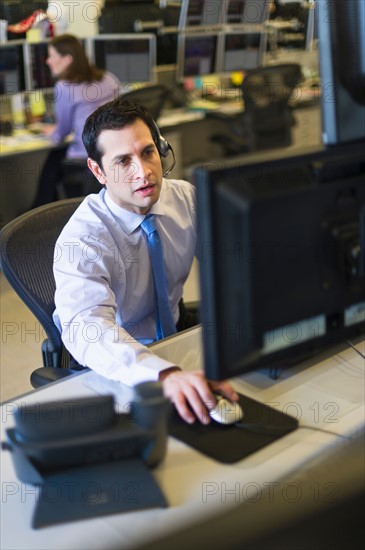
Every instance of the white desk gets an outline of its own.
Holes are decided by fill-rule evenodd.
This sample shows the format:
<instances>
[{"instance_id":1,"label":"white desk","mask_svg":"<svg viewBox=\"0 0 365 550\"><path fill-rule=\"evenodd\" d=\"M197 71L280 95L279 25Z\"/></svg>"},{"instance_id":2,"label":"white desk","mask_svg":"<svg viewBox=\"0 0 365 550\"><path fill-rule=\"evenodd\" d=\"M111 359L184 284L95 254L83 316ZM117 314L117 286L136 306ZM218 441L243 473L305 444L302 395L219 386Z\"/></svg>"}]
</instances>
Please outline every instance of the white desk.
<instances>
[{"instance_id":1,"label":"white desk","mask_svg":"<svg viewBox=\"0 0 365 550\"><path fill-rule=\"evenodd\" d=\"M23 212L27 211L31 206L35 197L39 177L44 163L50 150L59 147L65 147L65 145L55 145L48 138L35 134L22 130L24 131L17 131L11 136L0 136L0 158L1 162L0 181L0 225L3 226Z\"/></svg>"},{"instance_id":2,"label":"white desk","mask_svg":"<svg viewBox=\"0 0 365 550\"><path fill-rule=\"evenodd\" d=\"M34 488L17 481L10 452L1 451L2 496L1 527L1 547L5 549L97 549L130 548L227 509L251 496L269 483L280 482L305 465L307 461L331 449L336 452L346 437L353 437L364 427L364 361L353 349L349 348L314 363L307 363L284 372L278 380L273 381L263 372L250 373L233 382L240 392L299 417L300 428L244 460L231 465L224 465L207 458L170 437L166 460L152 472L169 501L169 508L126 513L36 530L29 528L37 492ZM12 411L23 404L92 395L93 391L89 386L95 384L95 376L91 371L51 385L2 405L2 439L6 428L12 425ZM200 339L200 328L195 328L155 345L155 352L180 364L188 370L201 366L202 358ZM132 390L120 387L117 400L121 403L130 401ZM107 382L101 392L109 391ZM364 349L365 341L357 346Z\"/></svg>"}]
</instances>

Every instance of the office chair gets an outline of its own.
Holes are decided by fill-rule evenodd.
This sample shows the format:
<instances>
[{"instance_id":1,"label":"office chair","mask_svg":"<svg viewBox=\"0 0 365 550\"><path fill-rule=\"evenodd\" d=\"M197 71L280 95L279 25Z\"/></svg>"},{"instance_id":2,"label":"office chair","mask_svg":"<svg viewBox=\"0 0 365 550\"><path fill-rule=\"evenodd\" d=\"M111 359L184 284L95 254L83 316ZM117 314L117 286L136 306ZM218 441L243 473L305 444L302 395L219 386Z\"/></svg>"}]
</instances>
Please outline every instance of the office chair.
<instances>
[{"instance_id":1,"label":"office chair","mask_svg":"<svg viewBox=\"0 0 365 550\"><path fill-rule=\"evenodd\" d=\"M59 331L53 321L55 282L53 274L53 258L55 243L62 229L66 223L83 199L79 197L50 203L30 211L9 222L0 232L0 260L3 273L15 291L32 312L41 324L48 338L42 344L42 353L43 367L37 369L31 375L30 381L34 388L41 386L74 373L83 368L76 364L63 345Z\"/></svg>"},{"instance_id":2,"label":"office chair","mask_svg":"<svg viewBox=\"0 0 365 550\"><path fill-rule=\"evenodd\" d=\"M56 240L64 226L82 201L82 196L58 201L41 206L30 211L9 222L0 232L0 259L1 267L5 276L14 290L28 307L41 324L47 336L41 346L43 367L39 368L32 372L30 380L34 388L42 386L80 371L86 368L77 364L63 345L60 333L53 321L55 284L53 272L53 259ZM190 302L184 305L181 301L180 306L180 314L184 311L184 325L177 328L182 330L197 323L199 306L198 302Z\"/></svg>"},{"instance_id":3,"label":"office chair","mask_svg":"<svg viewBox=\"0 0 365 550\"><path fill-rule=\"evenodd\" d=\"M290 105L290 99L295 88L302 78L301 69L299 64L290 63L267 66L251 70L247 72L241 86L242 96L244 107L243 111L234 115L229 115L215 111L207 113L207 117L225 124L225 133L214 133L210 139L223 147L223 156L232 156L248 152L273 148L289 146L292 142L292 128L295 122Z\"/></svg>"},{"instance_id":4,"label":"office chair","mask_svg":"<svg viewBox=\"0 0 365 550\"><path fill-rule=\"evenodd\" d=\"M98 193L102 187L100 183L87 166L87 160L84 158L65 158L62 163L62 179L59 186L59 194L61 198L66 198L83 197L91 193Z\"/></svg>"},{"instance_id":5,"label":"office chair","mask_svg":"<svg viewBox=\"0 0 365 550\"><path fill-rule=\"evenodd\" d=\"M161 84L156 84L154 85L150 85L137 89L133 90L122 95L120 99L130 101L142 104L151 114L154 119L157 120L161 113L162 109L171 103L175 103L174 98L174 92L167 87Z\"/></svg>"}]
</instances>

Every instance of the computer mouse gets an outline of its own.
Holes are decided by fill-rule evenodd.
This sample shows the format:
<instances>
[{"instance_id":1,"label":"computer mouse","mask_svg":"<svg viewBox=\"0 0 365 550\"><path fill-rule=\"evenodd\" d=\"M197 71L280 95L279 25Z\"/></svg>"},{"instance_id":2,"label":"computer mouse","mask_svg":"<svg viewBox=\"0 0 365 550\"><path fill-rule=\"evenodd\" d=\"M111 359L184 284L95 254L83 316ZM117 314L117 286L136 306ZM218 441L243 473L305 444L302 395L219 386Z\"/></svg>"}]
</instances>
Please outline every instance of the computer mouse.
<instances>
[{"instance_id":1,"label":"computer mouse","mask_svg":"<svg viewBox=\"0 0 365 550\"><path fill-rule=\"evenodd\" d=\"M216 404L214 408L209 411L209 414L212 419L218 423L226 425L230 425L240 421L243 417L244 413L239 403L237 402L231 401L219 394L215 394L216 398Z\"/></svg>"}]
</instances>

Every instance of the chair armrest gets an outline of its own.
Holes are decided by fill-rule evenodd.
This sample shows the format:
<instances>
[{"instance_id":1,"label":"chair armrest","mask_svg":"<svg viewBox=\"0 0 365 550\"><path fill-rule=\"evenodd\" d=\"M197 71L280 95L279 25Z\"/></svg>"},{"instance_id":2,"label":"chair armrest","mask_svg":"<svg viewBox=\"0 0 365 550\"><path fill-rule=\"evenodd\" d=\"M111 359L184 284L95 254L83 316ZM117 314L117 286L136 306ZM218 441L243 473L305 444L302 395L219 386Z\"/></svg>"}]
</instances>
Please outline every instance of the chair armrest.
<instances>
[{"instance_id":1,"label":"chair armrest","mask_svg":"<svg viewBox=\"0 0 365 550\"><path fill-rule=\"evenodd\" d=\"M33 388L43 387L49 383L57 381L77 373L78 371L70 369L59 368L55 367L41 367L32 372L30 379L31 384Z\"/></svg>"}]
</instances>

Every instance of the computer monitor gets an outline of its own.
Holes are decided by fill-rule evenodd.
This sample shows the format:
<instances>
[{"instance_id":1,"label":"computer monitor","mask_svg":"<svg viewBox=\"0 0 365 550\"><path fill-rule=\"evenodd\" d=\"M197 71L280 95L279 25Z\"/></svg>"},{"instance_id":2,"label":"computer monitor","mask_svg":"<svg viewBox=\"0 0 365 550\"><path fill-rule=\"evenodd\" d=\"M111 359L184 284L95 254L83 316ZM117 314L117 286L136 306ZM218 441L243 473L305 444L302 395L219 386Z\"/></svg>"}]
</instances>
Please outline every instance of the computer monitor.
<instances>
[{"instance_id":1,"label":"computer monitor","mask_svg":"<svg viewBox=\"0 0 365 550\"><path fill-rule=\"evenodd\" d=\"M228 73L236 71L245 71L251 69L257 68L263 64L263 57L266 47L266 33L259 32L237 31L231 32L224 32L220 34L220 40L219 45L221 69L222 73Z\"/></svg>"},{"instance_id":2,"label":"computer monitor","mask_svg":"<svg viewBox=\"0 0 365 550\"><path fill-rule=\"evenodd\" d=\"M316 2L316 21L318 25L319 44L319 58L321 82L321 95L323 139L324 143L331 145L365 138L365 0L348 0L344 2L340 0L321 0Z\"/></svg>"},{"instance_id":3,"label":"computer monitor","mask_svg":"<svg viewBox=\"0 0 365 550\"><path fill-rule=\"evenodd\" d=\"M185 78L198 77L217 73L219 72L218 57L218 33L185 34L181 33L179 37L178 42L178 52L177 79L182 82Z\"/></svg>"},{"instance_id":4,"label":"computer monitor","mask_svg":"<svg viewBox=\"0 0 365 550\"><path fill-rule=\"evenodd\" d=\"M224 22L224 17L226 6L225 1L219 0L182 0L179 22L179 30L185 30L188 28L221 26Z\"/></svg>"},{"instance_id":5,"label":"computer monitor","mask_svg":"<svg viewBox=\"0 0 365 550\"><path fill-rule=\"evenodd\" d=\"M197 211L200 267L201 311L205 373L209 379L228 379L254 369L289 367L312 354L365 333L365 164L363 160L365 140L356 143L340 145L328 149L321 147L300 154L272 152L250 155L240 161L232 161L224 166L209 164L196 170L194 176L197 192Z\"/></svg>"},{"instance_id":6,"label":"computer monitor","mask_svg":"<svg viewBox=\"0 0 365 550\"><path fill-rule=\"evenodd\" d=\"M157 60L156 63L158 67L169 65L177 65L178 36L178 32L177 28L174 30L170 30L166 32L162 29L160 33L159 31L156 35Z\"/></svg>"},{"instance_id":7,"label":"computer monitor","mask_svg":"<svg viewBox=\"0 0 365 550\"><path fill-rule=\"evenodd\" d=\"M270 0L226 0L226 4L225 23L233 25L238 24L243 24L247 25L254 24L262 24L269 19L269 12Z\"/></svg>"},{"instance_id":8,"label":"computer monitor","mask_svg":"<svg viewBox=\"0 0 365 550\"><path fill-rule=\"evenodd\" d=\"M0 45L0 95L8 95L24 91L26 88L24 65L24 42L22 41L17 42L13 41L12 42Z\"/></svg>"},{"instance_id":9,"label":"computer monitor","mask_svg":"<svg viewBox=\"0 0 365 550\"><path fill-rule=\"evenodd\" d=\"M156 58L156 39L155 35L147 33L136 34L115 34L97 35L89 39L88 44L90 60L99 68L107 70L117 76L122 84L139 83L148 83L155 82L156 78L155 74Z\"/></svg>"},{"instance_id":10,"label":"computer monitor","mask_svg":"<svg viewBox=\"0 0 365 550\"><path fill-rule=\"evenodd\" d=\"M48 40L34 43L27 42L25 49L26 72L27 86L27 90L37 90L51 88L54 86L55 81L46 62L48 55Z\"/></svg>"}]
</instances>

